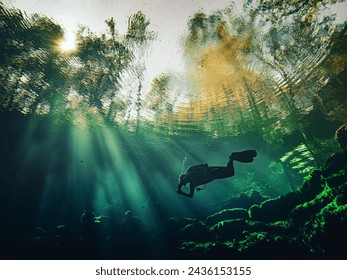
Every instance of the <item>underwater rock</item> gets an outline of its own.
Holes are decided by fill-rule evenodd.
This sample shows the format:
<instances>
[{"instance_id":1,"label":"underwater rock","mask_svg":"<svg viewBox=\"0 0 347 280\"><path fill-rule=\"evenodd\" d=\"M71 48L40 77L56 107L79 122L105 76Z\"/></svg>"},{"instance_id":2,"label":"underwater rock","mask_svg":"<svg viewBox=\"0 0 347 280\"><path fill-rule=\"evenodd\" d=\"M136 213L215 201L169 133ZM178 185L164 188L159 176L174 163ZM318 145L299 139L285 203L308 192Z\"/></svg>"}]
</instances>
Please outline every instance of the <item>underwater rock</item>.
<instances>
[{"instance_id":1,"label":"underwater rock","mask_svg":"<svg viewBox=\"0 0 347 280\"><path fill-rule=\"evenodd\" d=\"M131 211L127 211L125 214L126 216L121 225L122 233L128 236L137 236L141 235L145 233L145 229L144 224L141 218L137 216L133 215Z\"/></svg>"},{"instance_id":2,"label":"underwater rock","mask_svg":"<svg viewBox=\"0 0 347 280\"><path fill-rule=\"evenodd\" d=\"M328 177L333 175L337 173L342 169L346 170L347 168L347 149L343 149L345 150L339 151L328 157L324 164L322 168L322 174L324 177Z\"/></svg>"},{"instance_id":3,"label":"underwater rock","mask_svg":"<svg viewBox=\"0 0 347 280\"><path fill-rule=\"evenodd\" d=\"M187 217L180 218L170 217L168 220L168 225L170 229L177 231L179 231L186 226L190 224L192 224L199 221L198 219L186 218Z\"/></svg>"},{"instance_id":4,"label":"underwater rock","mask_svg":"<svg viewBox=\"0 0 347 280\"><path fill-rule=\"evenodd\" d=\"M233 242L210 242L202 243L189 241L185 241L180 244L179 257L185 259L238 259L240 256L240 252L234 246Z\"/></svg>"},{"instance_id":5,"label":"underwater rock","mask_svg":"<svg viewBox=\"0 0 347 280\"><path fill-rule=\"evenodd\" d=\"M342 150L343 149L347 149L347 123L345 123L336 130L335 135L335 139L338 143Z\"/></svg>"},{"instance_id":6,"label":"underwater rock","mask_svg":"<svg viewBox=\"0 0 347 280\"><path fill-rule=\"evenodd\" d=\"M175 230L179 230L180 229L179 227L179 223L178 218L172 217L171 217L168 219L167 226L171 231Z\"/></svg>"},{"instance_id":7,"label":"underwater rock","mask_svg":"<svg viewBox=\"0 0 347 280\"><path fill-rule=\"evenodd\" d=\"M248 223L243 219L237 219L235 220L228 220L222 221L213 226L210 230L213 235L219 240L224 241L231 241L235 239L243 237L243 232L249 228Z\"/></svg>"},{"instance_id":8,"label":"underwater rock","mask_svg":"<svg viewBox=\"0 0 347 280\"><path fill-rule=\"evenodd\" d=\"M205 225L205 224L200 221L195 221L192 223L187 225L179 231L179 235L180 239L189 240L193 240L197 242L205 242L212 239L208 229Z\"/></svg>"},{"instance_id":9,"label":"underwater rock","mask_svg":"<svg viewBox=\"0 0 347 280\"><path fill-rule=\"evenodd\" d=\"M325 179L327 185L331 187L339 186L345 184L347 181L347 170L345 169L343 169L338 172L339 173L334 173L334 174L326 178Z\"/></svg>"},{"instance_id":10,"label":"underwater rock","mask_svg":"<svg viewBox=\"0 0 347 280\"><path fill-rule=\"evenodd\" d=\"M253 205L258 204L270 198L268 197L262 196L259 192L255 190L252 190L245 193L241 193L239 196L230 198L219 210L220 211L224 210L225 209L239 208L243 208L247 210Z\"/></svg>"},{"instance_id":11,"label":"underwater rock","mask_svg":"<svg viewBox=\"0 0 347 280\"><path fill-rule=\"evenodd\" d=\"M345 252L345 248L347 248L347 240L346 236L347 232L346 226L347 220L347 205L336 205L335 201L329 204L325 207L317 214L305 224L303 231L304 231L303 236L307 243L311 245L311 251L322 254L323 258L336 259L345 259L346 255Z\"/></svg>"},{"instance_id":12,"label":"underwater rock","mask_svg":"<svg viewBox=\"0 0 347 280\"><path fill-rule=\"evenodd\" d=\"M294 192L286 194L274 199L269 199L263 202L259 205L253 205L249 210L250 219L254 220L268 222L282 221L287 220L290 212L298 205L311 200L319 193L322 191L322 182L321 172L315 169L311 174L306 180L300 189Z\"/></svg>"},{"instance_id":13,"label":"underwater rock","mask_svg":"<svg viewBox=\"0 0 347 280\"><path fill-rule=\"evenodd\" d=\"M61 240L66 240L72 238L72 232L70 228L65 225L60 225L56 227L53 232L53 236L54 236L60 239Z\"/></svg>"},{"instance_id":14,"label":"underwater rock","mask_svg":"<svg viewBox=\"0 0 347 280\"><path fill-rule=\"evenodd\" d=\"M347 167L347 123L338 128L335 134L335 139L338 143L340 147L342 150L335 153L326 159L326 160L322 168L322 172L325 177L327 177L339 172L342 169L346 171Z\"/></svg>"},{"instance_id":15,"label":"underwater rock","mask_svg":"<svg viewBox=\"0 0 347 280\"><path fill-rule=\"evenodd\" d=\"M325 198L321 198L321 199L309 201L299 205L294 208L289 215L289 217L293 223L293 225L297 228L303 226L311 217L313 215L320 211L322 207L326 206L329 201L329 199Z\"/></svg>"},{"instance_id":16,"label":"underwater rock","mask_svg":"<svg viewBox=\"0 0 347 280\"><path fill-rule=\"evenodd\" d=\"M211 226L217 223L225 220L238 219L247 219L249 218L247 210L243 208L234 208L232 209L225 209L221 211L211 215L206 218L205 223L206 225Z\"/></svg>"},{"instance_id":17,"label":"underwater rock","mask_svg":"<svg viewBox=\"0 0 347 280\"><path fill-rule=\"evenodd\" d=\"M313 216L317 214L325 207L332 202L335 201L337 205L342 205L347 203L347 190L345 185L347 184L347 176L345 171L341 170L340 172L329 177L322 181L322 185L323 189L315 198L310 201L306 202L296 206L292 211L289 216L295 226L301 226Z\"/></svg>"},{"instance_id":18,"label":"underwater rock","mask_svg":"<svg viewBox=\"0 0 347 280\"><path fill-rule=\"evenodd\" d=\"M47 234L48 235L46 230L41 227L35 227L33 233L33 238L36 239L43 239L47 238Z\"/></svg>"},{"instance_id":19,"label":"underwater rock","mask_svg":"<svg viewBox=\"0 0 347 280\"><path fill-rule=\"evenodd\" d=\"M115 233L117 228L114 220L111 216L101 215L96 217L94 223L95 223L99 224L97 225L103 233L104 236L110 235Z\"/></svg>"},{"instance_id":20,"label":"underwater rock","mask_svg":"<svg viewBox=\"0 0 347 280\"><path fill-rule=\"evenodd\" d=\"M291 222L287 221L279 221L271 223L255 221L248 221L248 225L249 225L248 229L244 233L245 235L254 232L266 232L273 235L282 235L286 236L288 235L292 235L293 231Z\"/></svg>"},{"instance_id":21,"label":"underwater rock","mask_svg":"<svg viewBox=\"0 0 347 280\"><path fill-rule=\"evenodd\" d=\"M81 216L80 220L82 228L82 233L84 238L90 240L95 240L99 238L102 234L102 233L99 220L95 213L90 211L86 210Z\"/></svg>"},{"instance_id":22,"label":"underwater rock","mask_svg":"<svg viewBox=\"0 0 347 280\"><path fill-rule=\"evenodd\" d=\"M80 221L82 225L83 228L87 227L93 224L95 224L94 223L96 219L96 214L93 212L86 210L85 210L83 214L81 216Z\"/></svg>"},{"instance_id":23,"label":"underwater rock","mask_svg":"<svg viewBox=\"0 0 347 280\"><path fill-rule=\"evenodd\" d=\"M252 220L259 221L267 222L282 221L287 219L290 212L295 206L301 202L299 199L297 194L293 193L289 193L281 196L279 198L266 200L259 205L253 205L249 210L249 215Z\"/></svg>"},{"instance_id":24,"label":"underwater rock","mask_svg":"<svg viewBox=\"0 0 347 280\"><path fill-rule=\"evenodd\" d=\"M307 258L310 254L307 246L301 242L297 238L293 238L274 235L271 235L266 232L253 232L246 236L246 238L239 243L238 246L243 258L250 259L300 259Z\"/></svg>"},{"instance_id":25,"label":"underwater rock","mask_svg":"<svg viewBox=\"0 0 347 280\"><path fill-rule=\"evenodd\" d=\"M308 201L314 199L317 195L323 191L324 187L323 187L325 182L324 181L323 173L319 170L313 170L305 179L303 184L298 190L294 192L302 202Z\"/></svg>"}]
</instances>

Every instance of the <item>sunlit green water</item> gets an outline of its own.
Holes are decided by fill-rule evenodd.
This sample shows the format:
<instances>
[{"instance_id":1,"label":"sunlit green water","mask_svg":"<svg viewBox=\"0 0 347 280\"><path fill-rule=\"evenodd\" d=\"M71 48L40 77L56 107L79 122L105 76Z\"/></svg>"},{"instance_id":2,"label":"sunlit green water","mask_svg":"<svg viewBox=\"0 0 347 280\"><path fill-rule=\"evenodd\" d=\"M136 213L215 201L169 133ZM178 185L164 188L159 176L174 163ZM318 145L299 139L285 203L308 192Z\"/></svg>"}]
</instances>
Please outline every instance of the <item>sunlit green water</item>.
<instances>
[{"instance_id":1,"label":"sunlit green water","mask_svg":"<svg viewBox=\"0 0 347 280\"><path fill-rule=\"evenodd\" d=\"M181 36L185 69L180 73L163 73L150 81L146 80L146 60L150 51L150 44L155 38L145 15L140 12L130 17L128 33L116 36L114 19L109 19L104 34L96 35L82 27L77 34L77 48L69 53L59 47L64 31L61 26L43 15L27 16L18 10L1 4L0 17L0 91L2 143L1 178L3 209L7 214L5 235L29 235L34 227L53 228L62 223L75 229L80 227L82 213L87 210L120 226L130 216L137 216L152 235L172 217L202 218L220 209L234 197L246 192L256 191L264 197L275 197L296 190L305 175L322 164L327 156L336 151L337 145L333 138L336 128L346 121L346 46L345 23L338 22L328 13L330 5L300 6L296 3L284 3L282 8L275 0L272 5L256 2L246 5L241 14L236 14L232 7L209 15L198 12L187 22L187 33ZM253 163L235 163L235 177L211 182L191 199L178 195L176 191L179 176L194 164L207 163L211 166L226 166L230 153L255 148L259 154Z\"/></svg>"}]
</instances>

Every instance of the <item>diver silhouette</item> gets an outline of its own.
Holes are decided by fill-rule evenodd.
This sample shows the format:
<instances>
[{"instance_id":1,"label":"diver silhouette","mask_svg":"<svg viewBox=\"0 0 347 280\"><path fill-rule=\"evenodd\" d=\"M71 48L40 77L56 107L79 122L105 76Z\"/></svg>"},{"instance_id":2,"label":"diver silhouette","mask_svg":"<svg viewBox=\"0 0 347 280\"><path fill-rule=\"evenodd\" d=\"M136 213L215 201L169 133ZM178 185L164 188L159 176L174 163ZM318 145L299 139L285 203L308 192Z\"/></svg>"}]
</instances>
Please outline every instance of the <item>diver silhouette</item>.
<instances>
[{"instance_id":1,"label":"diver silhouette","mask_svg":"<svg viewBox=\"0 0 347 280\"><path fill-rule=\"evenodd\" d=\"M197 186L204 185L211 182L216 179L222 179L234 176L235 175L233 162L236 161L245 163L249 163L254 161L254 157L256 157L257 153L255 150L245 150L245 151L230 153L229 160L226 167L222 166L213 166L209 167L207 163L203 164L196 165L189 168L185 174L180 175L179 180L177 191L178 194L191 198L193 197L195 189L199 191L202 189ZM180 189L188 183L190 184L190 193L185 193Z\"/></svg>"}]
</instances>

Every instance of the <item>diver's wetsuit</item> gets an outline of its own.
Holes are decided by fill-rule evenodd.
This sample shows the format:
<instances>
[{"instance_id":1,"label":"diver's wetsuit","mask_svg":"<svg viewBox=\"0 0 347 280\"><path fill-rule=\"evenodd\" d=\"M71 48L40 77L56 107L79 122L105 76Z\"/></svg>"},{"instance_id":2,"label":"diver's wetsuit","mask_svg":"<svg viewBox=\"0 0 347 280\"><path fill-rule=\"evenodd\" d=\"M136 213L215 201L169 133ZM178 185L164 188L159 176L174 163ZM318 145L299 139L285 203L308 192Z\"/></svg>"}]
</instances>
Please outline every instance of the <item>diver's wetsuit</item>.
<instances>
[{"instance_id":1,"label":"diver's wetsuit","mask_svg":"<svg viewBox=\"0 0 347 280\"><path fill-rule=\"evenodd\" d=\"M192 198L195 190L198 186L206 184L216 179L222 179L234 176L235 175L233 162L234 160L242 162L252 162L257 154L255 150L249 150L241 152L232 153L230 157L226 167L220 166L214 166L210 167L206 164L199 165L188 169L187 173L180 176L177 192L182 195ZM188 183L190 183L190 190L189 194L181 191L182 187Z\"/></svg>"}]
</instances>

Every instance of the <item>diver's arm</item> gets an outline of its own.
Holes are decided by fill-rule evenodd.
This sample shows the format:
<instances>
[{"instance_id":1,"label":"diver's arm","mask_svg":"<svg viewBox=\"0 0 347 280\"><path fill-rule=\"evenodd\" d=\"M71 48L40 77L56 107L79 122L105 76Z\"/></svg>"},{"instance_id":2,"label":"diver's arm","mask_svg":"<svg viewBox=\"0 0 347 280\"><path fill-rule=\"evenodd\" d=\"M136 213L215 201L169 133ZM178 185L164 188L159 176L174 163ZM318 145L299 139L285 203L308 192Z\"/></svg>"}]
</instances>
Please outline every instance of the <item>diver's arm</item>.
<instances>
[{"instance_id":1,"label":"diver's arm","mask_svg":"<svg viewBox=\"0 0 347 280\"><path fill-rule=\"evenodd\" d=\"M190 182L190 173L188 173L180 175L178 187L177 191L178 190L179 190L188 183Z\"/></svg>"},{"instance_id":2,"label":"diver's arm","mask_svg":"<svg viewBox=\"0 0 347 280\"><path fill-rule=\"evenodd\" d=\"M191 174L189 173L187 173L182 175L181 174L177 190L177 193L184 196L191 198L192 198L194 194L195 186L194 187L191 181ZM190 191L191 192L187 193L184 192L180 189L188 183L190 183Z\"/></svg>"},{"instance_id":3,"label":"diver's arm","mask_svg":"<svg viewBox=\"0 0 347 280\"><path fill-rule=\"evenodd\" d=\"M177 193L184 196L191 198L193 197L195 189L195 185L194 187L190 182L190 190L189 194L182 191L181 191L180 187L177 191Z\"/></svg>"}]
</instances>

